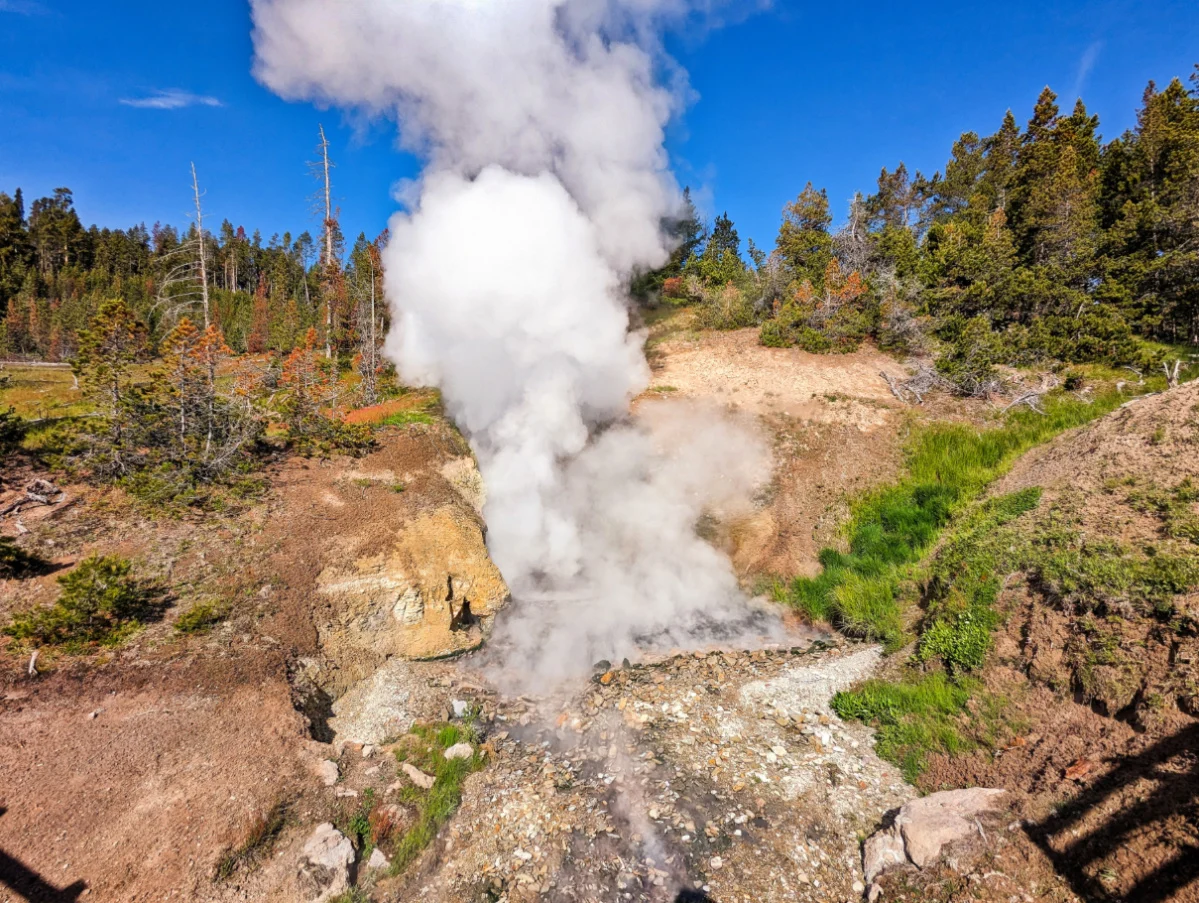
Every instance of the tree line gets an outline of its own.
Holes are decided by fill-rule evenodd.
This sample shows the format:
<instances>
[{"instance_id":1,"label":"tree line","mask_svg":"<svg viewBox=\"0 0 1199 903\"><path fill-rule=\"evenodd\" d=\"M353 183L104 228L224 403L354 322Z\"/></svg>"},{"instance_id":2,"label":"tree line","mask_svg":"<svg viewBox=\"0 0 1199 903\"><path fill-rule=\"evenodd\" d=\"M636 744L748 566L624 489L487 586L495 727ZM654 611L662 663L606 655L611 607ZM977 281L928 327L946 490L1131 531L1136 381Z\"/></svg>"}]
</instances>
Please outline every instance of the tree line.
<instances>
[{"instance_id":1,"label":"tree line","mask_svg":"<svg viewBox=\"0 0 1199 903\"><path fill-rule=\"evenodd\" d=\"M0 197L0 358L33 358L52 361L71 361L80 351L81 339L106 301L121 298L136 321L146 329L146 353L153 354L182 319L219 330L223 344L236 353L290 352L306 343L311 328L328 359L359 362L364 381L372 384L381 364L379 349L388 324L382 293L381 252L387 232L371 240L361 233L348 253L330 195L328 149L322 129L318 168L325 206L321 233L275 234L265 241L258 230L251 233L225 219L214 234L205 228L198 179L194 183L197 216L185 229L156 223L149 229L143 224L125 230L82 226L68 187L26 205L21 189Z\"/></svg>"},{"instance_id":2,"label":"tree line","mask_svg":"<svg viewBox=\"0 0 1199 903\"><path fill-rule=\"evenodd\" d=\"M992 135L964 134L953 145L946 167L929 177L900 165L881 171L874 193L854 197L844 224L835 230L827 192L810 183L785 207L774 249L768 253L750 243L744 256L735 226L726 213L706 229L687 195L682 216L666 224L679 245L666 268L639 276L634 289L643 300L695 305L703 323L719 329L758 325L764 345L801 347L812 352L851 351L867 338L895 351L936 351L940 369L964 387L984 385L994 366L1050 360L1156 366L1165 351L1161 344L1199 344L1199 65L1188 88L1176 77L1164 89L1148 84L1134 128L1103 144L1097 119L1080 100L1065 114L1049 87L1041 93L1023 129L1010 110Z\"/></svg>"}]
</instances>

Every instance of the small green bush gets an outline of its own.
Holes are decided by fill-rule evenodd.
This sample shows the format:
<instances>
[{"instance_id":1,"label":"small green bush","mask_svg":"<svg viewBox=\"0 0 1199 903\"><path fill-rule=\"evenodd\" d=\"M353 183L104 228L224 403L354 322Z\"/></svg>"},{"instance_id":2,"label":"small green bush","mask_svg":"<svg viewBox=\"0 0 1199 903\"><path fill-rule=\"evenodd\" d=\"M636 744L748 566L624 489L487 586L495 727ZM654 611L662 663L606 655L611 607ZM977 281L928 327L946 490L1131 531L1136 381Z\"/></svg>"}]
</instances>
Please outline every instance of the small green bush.
<instances>
[{"instance_id":1,"label":"small green bush","mask_svg":"<svg viewBox=\"0 0 1199 903\"><path fill-rule=\"evenodd\" d=\"M179 616L175 622L175 630L181 634L194 634L204 632L224 620L228 614L227 607L214 603L207 602L197 604Z\"/></svg>"},{"instance_id":2,"label":"small green bush","mask_svg":"<svg viewBox=\"0 0 1199 903\"><path fill-rule=\"evenodd\" d=\"M38 572L45 566L41 559L21 549L12 538L5 536L0 536L0 579L19 579Z\"/></svg>"},{"instance_id":3,"label":"small green bush","mask_svg":"<svg viewBox=\"0 0 1199 903\"><path fill-rule=\"evenodd\" d=\"M17 415L14 408L10 407L6 410L0 409L0 453L9 453L20 445L26 433L26 427L21 417Z\"/></svg>"},{"instance_id":4,"label":"small green bush","mask_svg":"<svg viewBox=\"0 0 1199 903\"><path fill-rule=\"evenodd\" d=\"M116 556L93 556L86 559L70 572L57 578L62 588L58 600L51 606L37 608L16 614L2 632L20 642L39 645L59 645L76 646L87 643L113 644L122 640L154 610L153 593L131 575L132 563Z\"/></svg>"}]
</instances>

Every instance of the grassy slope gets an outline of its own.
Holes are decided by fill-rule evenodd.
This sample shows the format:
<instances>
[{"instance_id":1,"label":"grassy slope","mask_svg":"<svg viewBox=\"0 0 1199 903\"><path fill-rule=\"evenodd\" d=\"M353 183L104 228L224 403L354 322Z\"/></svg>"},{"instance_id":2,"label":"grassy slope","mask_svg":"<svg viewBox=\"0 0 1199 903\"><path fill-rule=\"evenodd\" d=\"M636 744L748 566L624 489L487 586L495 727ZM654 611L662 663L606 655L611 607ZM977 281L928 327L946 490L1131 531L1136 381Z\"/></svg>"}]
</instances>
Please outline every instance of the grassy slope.
<instances>
[{"instance_id":1,"label":"grassy slope","mask_svg":"<svg viewBox=\"0 0 1199 903\"><path fill-rule=\"evenodd\" d=\"M865 495L853 503L847 528L849 552L825 549L820 556L825 570L816 578L798 578L774 589L777 600L796 606L815 620L829 621L849 635L881 641L892 652L919 638L914 663L936 661L942 670L911 674L900 682L872 681L833 700L840 715L868 721L879 727L879 753L900 765L909 781L918 778L928 751L959 752L992 738L1002 729L1001 700L987 698L969 673L983 665L998 618L990 606L998 593L997 572L1032 566L1029 548L1023 557L986 539L1013 535L1002 528L1036 507L1040 493L1032 490L977 505L977 500L1026 450L1113 411L1129 397L1110 387L1100 390L1089 403L1063 391L1047 400L1044 415L1026 409L1008 413L987 429L941 424L919 429L907 449L906 474L896 483ZM939 573L954 575L926 613L919 605L918 583L928 583L939 574L928 554L941 540L950 551ZM969 708L974 716L970 731L962 731L962 715ZM1164 378L1150 379L1143 391L1164 389ZM1080 558L1071 558L1066 568L1080 567Z\"/></svg>"}]
</instances>

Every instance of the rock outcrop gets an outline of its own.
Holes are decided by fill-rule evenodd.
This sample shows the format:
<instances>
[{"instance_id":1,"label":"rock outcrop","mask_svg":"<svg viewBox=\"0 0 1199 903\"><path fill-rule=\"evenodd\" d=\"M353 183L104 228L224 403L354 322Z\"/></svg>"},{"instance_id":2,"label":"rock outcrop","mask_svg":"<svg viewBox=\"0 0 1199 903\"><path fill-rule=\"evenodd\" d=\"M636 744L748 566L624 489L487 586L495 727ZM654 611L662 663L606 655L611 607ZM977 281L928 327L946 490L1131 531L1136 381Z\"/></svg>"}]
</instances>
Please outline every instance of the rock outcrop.
<instances>
[{"instance_id":1,"label":"rock outcrop","mask_svg":"<svg viewBox=\"0 0 1199 903\"><path fill-rule=\"evenodd\" d=\"M410 660L437 659L477 648L488 635L497 612L506 605L510 595L502 576L488 555L479 516L460 499L421 515L400 528L390 548L347 565L327 568L318 578L319 592L335 601L337 619L323 630L322 645L331 657L338 659L338 646L367 650L384 659L397 655Z\"/></svg>"},{"instance_id":2,"label":"rock outcrop","mask_svg":"<svg viewBox=\"0 0 1199 903\"><path fill-rule=\"evenodd\" d=\"M909 802L899 809L892 822L869 838L864 845L863 857L864 873L868 884L873 884L881 874L891 868L910 862L918 868L923 869L938 862L947 846L980 833L980 817L1001 810L1004 790L976 788L935 793ZM875 887L871 887L871 897L876 896Z\"/></svg>"}]
</instances>

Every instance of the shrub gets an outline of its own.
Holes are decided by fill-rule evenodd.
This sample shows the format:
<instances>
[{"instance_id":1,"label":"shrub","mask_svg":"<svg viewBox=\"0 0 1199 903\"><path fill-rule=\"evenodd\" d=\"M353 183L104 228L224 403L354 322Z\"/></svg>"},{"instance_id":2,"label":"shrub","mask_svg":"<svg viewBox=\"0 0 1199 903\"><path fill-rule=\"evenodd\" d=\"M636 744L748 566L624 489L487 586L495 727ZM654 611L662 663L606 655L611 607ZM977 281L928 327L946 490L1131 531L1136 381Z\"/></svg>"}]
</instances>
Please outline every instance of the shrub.
<instances>
[{"instance_id":1,"label":"shrub","mask_svg":"<svg viewBox=\"0 0 1199 903\"><path fill-rule=\"evenodd\" d=\"M754 325L757 321L753 303L742 290L731 282L715 290L703 290L697 313L697 322L703 327L721 330L737 329Z\"/></svg>"},{"instance_id":2,"label":"shrub","mask_svg":"<svg viewBox=\"0 0 1199 903\"><path fill-rule=\"evenodd\" d=\"M197 604L179 616L175 622L175 630L182 634L196 634L207 630L224 620L229 613L223 605L207 602Z\"/></svg>"},{"instance_id":3,"label":"shrub","mask_svg":"<svg viewBox=\"0 0 1199 903\"><path fill-rule=\"evenodd\" d=\"M18 546L12 538L5 536L0 536L0 579L18 579L37 572L45 565L38 557L26 552Z\"/></svg>"},{"instance_id":4,"label":"shrub","mask_svg":"<svg viewBox=\"0 0 1199 903\"><path fill-rule=\"evenodd\" d=\"M989 320L983 315L966 320L952 317L943 327L940 334L948 343L936 360L936 368L956 389L959 395L980 396L999 391L1002 387L1002 381L996 369L996 365L1015 363L1011 342L999 333L993 331Z\"/></svg>"},{"instance_id":5,"label":"shrub","mask_svg":"<svg viewBox=\"0 0 1199 903\"><path fill-rule=\"evenodd\" d=\"M26 429L22 419L16 413L14 408L10 407L6 410L0 409L0 454L6 454L18 447L25 435Z\"/></svg>"},{"instance_id":6,"label":"shrub","mask_svg":"<svg viewBox=\"0 0 1199 903\"><path fill-rule=\"evenodd\" d=\"M108 644L120 641L153 610L153 593L131 575L132 563L116 556L93 556L84 560L72 571L57 578L62 588L58 600L52 605L16 614L2 632L21 642L42 645L75 645L94 642Z\"/></svg>"},{"instance_id":7,"label":"shrub","mask_svg":"<svg viewBox=\"0 0 1199 903\"><path fill-rule=\"evenodd\" d=\"M818 287L807 281L799 284L784 301L777 303L774 318L763 324L759 338L761 344L773 347L799 346L812 353L849 352L856 350L864 339L876 331L880 318L879 304L858 272L843 274L836 260L831 260Z\"/></svg>"},{"instance_id":8,"label":"shrub","mask_svg":"<svg viewBox=\"0 0 1199 903\"><path fill-rule=\"evenodd\" d=\"M338 393L337 375L334 364L317 356L315 349L316 333L310 328L304 344L293 351L283 364L276 401L277 411L286 427L288 441L295 450L304 455L321 455L336 452L357 453L369 448L373 442L368 426L345 423L337 413Z\"/></svg>"}]
</instances>

